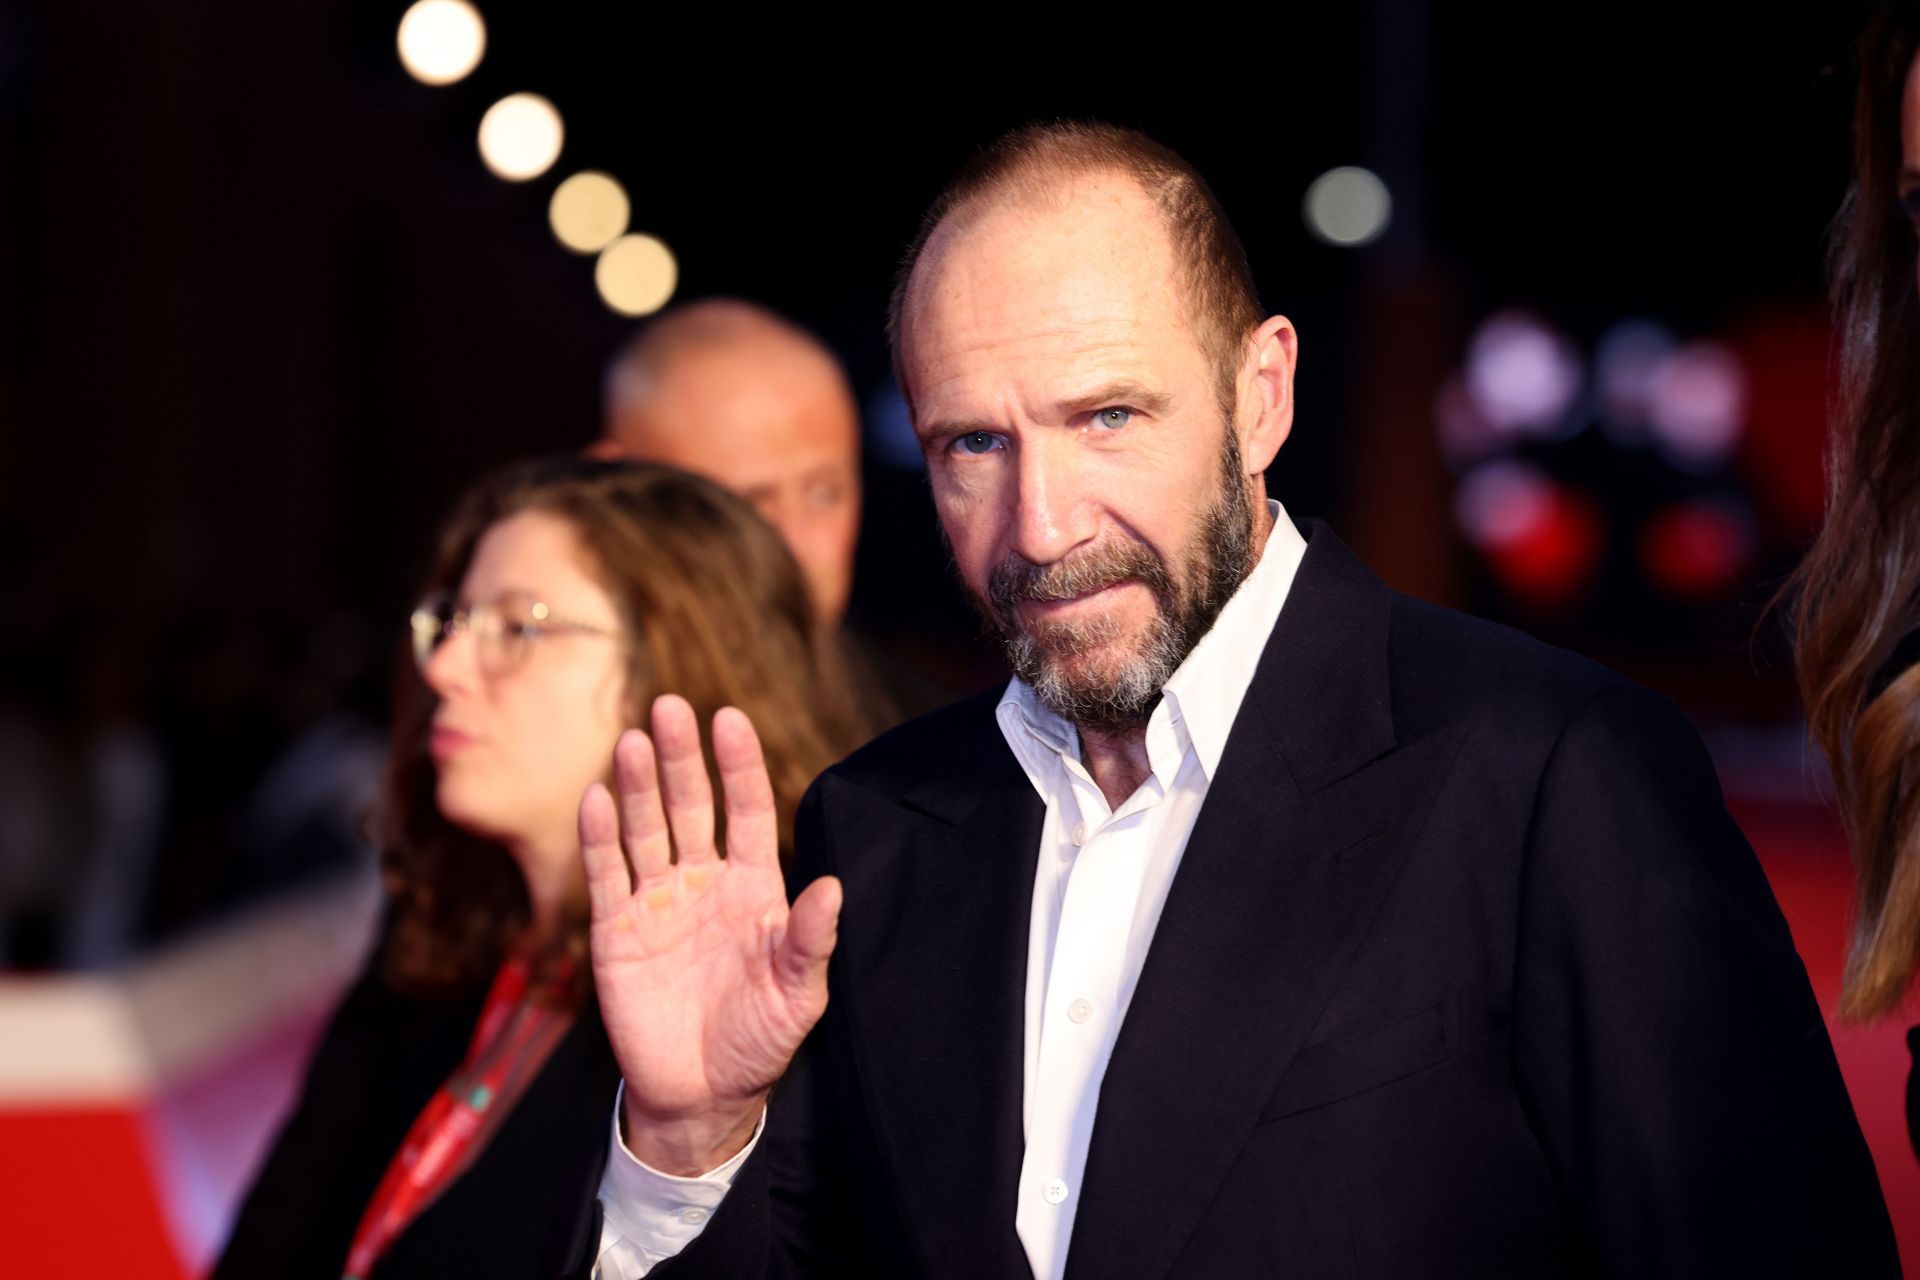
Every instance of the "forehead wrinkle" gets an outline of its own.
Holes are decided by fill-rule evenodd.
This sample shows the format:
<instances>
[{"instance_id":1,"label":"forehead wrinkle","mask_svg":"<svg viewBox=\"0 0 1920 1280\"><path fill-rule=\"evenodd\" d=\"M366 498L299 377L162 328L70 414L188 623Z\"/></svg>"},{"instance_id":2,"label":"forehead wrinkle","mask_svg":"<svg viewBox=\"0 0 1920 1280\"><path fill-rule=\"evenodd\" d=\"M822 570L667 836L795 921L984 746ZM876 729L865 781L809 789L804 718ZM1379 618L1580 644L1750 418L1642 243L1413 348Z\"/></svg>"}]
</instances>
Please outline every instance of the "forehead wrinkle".
<instances>
[{"instance_id":1,"label":"forehead wrinkle","mask_svg":"<svg viewBox=\"0 0 1920 1280\"><path fill-rule=\"evenodd\" d=\"M974 405L938 406L932 402L961 382L968 397L1008 380L1042 384L1016 388L1022 398L1049 406L1106 382L1127 380L1172 390L1187 362L1185 347L1204 363L1204 343L1194 326L1188 288L1157 207L1129 179L1121 179L1077 204L1062 198L988 210L954 218L937 229L914 270L903 312L902 351L916 417L978 416ZM996 397L1016 389L994 387Z\"/></svg>"},{"instance_id":2,"label":"forehead wrinkle","mask_svg":"<svg viewBox=\"0 0 1920 1280\"><path fill-rule=\"evenodd\" d=\"M992 388L986 393L998 400L1004 390L1026 403L1030 416L1047 417L1058 406L1087 398L1102 387L1122 383L1144 386L1161 381L1159 369L1152 367L1152 356L1135 341L1119 340L1079 346L1067 354L1073 361L1071 367L1062 367L1060 351L1038 352L1018 360L1010 376L1005 365L991 370ZM929 427L942 418L953 416L972 422L980 415L966 410L950 415L938 403L940 396L958 383L965 386L975 374L969 369L930 370L922 391L923 417ZM1006 389L1005 381L1026 382L1031 365L1038 365L1037 384ZM990 350L994 343L971 347L969 354ZM964 400L971 393L965 389L960 394Z\"/></svg>"},{"instance_id":3,"label":"forehead wrinkle","mask_svg":"<svg viewBox=\"0 0 1920 1280\"><path fill-rule=\"evenodd\" d=\"M1131 357L1143 352L1142 344L1132 335L1100 341L1075 341L1082 335L1077 330L1054 330L1042 335L1021 335L980 340L962 346L950 353L942 363L946 365L964 361L968 357L996 351L1006 347L1032 342L1034 338L1043 336L1049 340L1047 350L1019 357L1026 363L1044 359L1051 363L1064 355L1103 359L1111 357ZM1063 346L1070 348L1064 352L1058 349Z\"/></svg>"}]
</instances>

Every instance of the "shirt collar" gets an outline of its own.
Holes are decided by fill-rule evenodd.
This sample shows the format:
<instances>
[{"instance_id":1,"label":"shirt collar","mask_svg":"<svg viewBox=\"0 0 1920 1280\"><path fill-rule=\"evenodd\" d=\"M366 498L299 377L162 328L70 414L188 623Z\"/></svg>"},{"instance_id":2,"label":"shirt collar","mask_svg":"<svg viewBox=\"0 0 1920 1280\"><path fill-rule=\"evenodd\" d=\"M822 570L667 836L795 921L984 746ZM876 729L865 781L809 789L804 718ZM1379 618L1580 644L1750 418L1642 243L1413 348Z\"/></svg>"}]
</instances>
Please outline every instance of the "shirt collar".
<instances>
[{"instance_id":1,"label":"shirt collar","mask_svg":"<svg viewBox=\"0 0 1920 1280\"><path fill-rule=\"evenodd\" d=\"M1285 602L1307 545L1279 502L1267 500L1273 527L1255 567L1222 609L1215 622L1168 681L1147 726L1149 764L1164 784L1170 783L1189 746L1209 780L1216 774L1234 720L1266 643ZM1010 680L996 708L996 720L1017 760L1043 798L1052 791L1045 781L1061 759L1079 760L1079 733L1070 722L1042 704L1029 686L1017 678Z\"/></svg>"}]
</instances>

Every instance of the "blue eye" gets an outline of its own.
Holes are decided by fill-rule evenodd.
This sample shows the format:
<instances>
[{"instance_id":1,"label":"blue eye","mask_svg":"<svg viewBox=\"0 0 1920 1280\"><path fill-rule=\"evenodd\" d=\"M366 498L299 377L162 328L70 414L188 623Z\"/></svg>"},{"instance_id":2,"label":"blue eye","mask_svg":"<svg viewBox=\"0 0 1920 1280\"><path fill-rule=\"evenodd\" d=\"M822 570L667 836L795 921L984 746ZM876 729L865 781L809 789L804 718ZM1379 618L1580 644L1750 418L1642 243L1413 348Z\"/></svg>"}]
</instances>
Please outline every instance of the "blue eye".
<instances>
[{"instance_id":1,"label":"blue eye","mask_svg":"<svg viewBox=\"0 0 1920 1280\"><path fill-rule=\"evenodd\" d=\"M952 448L960 452L971 455L981 455L992 451L1000 445L999 437L992 432L978 431L955 437Z\"/></svg>"},{"instance_id":2,"label":"blue eye","mask_svg":"<svg viewBox=\"0 0 1920 1280\"><path fill-rule=\"evenodd\" d=\"M1128 425L1134 412L1126 408L1112 407L1097 411L1093 417L1093 424L1106 430L1118 430Z\"/></svg>"}]
</instances>

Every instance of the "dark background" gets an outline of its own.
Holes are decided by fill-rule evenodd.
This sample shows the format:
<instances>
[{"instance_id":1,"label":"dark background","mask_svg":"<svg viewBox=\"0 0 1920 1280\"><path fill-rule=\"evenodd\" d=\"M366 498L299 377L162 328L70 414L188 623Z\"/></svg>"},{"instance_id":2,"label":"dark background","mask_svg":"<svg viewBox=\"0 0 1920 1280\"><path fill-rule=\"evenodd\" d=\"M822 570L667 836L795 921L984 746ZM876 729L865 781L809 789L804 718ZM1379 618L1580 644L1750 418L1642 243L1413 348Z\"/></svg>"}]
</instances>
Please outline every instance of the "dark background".
<instances>
[{"instance_id":1,"label":"dark background","mask_svg":"<svg viewBox=\"0 0 1920 1280\"><path fill-rule=\"evenodd\" d=\"M582 167L612 171L635 197L634 226L666 239L682 268L678 297L745 295L792 314L842 352L863 398L885 404L884 303L894 263L937 187L974 146L1036 116L1094 115L1147 129L1206 172L1246 242L1266 301L1302 332L1298 425L1270 481L1292 513L1325 515L1396 586L1523 625L1668 689L1708 722L1790 727L1796 711L1776 629L1762 609L1817 516L1826 335L1819 296L1823 230L1845 187L1850 42L1863 7L1493 6L1396 1L1261 9L919 6L827 18L818 8L484 3L489 49L474 76L443 89L410 80L393 50L402 3L140 0L124 4L0 4L0 749L0 760L53 761L58 819L82 834L101 820L86 798L100 742L131 729L162 767L148 870L130 937L163 938L338 856L340 831L260 842L244 820L276 762L323 724L378 738L387 679L430 529L466 484L508 458L580 448L596 434L601 369L634 327L599 302L589 260L562 251L545 224L552 187ZM1652 316L1680 335L1726 342L1747 360L1755 444L1717 474L1695 475L1588 434L1532 451L1607 520L1592 580L1544 602L1517 591L1458 532L1433 432L1434 397L1485 316L1517 306L1546 319L1584 348L1621 317ZM867 628L955 687L994 677L945 572L922 479L873 448L855 610ZM1661 503L1705 492L1743 504L1756 545L1716 589L1676 597L1647 579L1634 534ZM569 130L559 164L531 183L503 184L479 163L473 133L493 100L526 89L553 99ZM1315 174L1351 162L1379 171L1396 199L1388 236L1361 251L1323 246L1302 228L1300 197ZM15 965L62 963L60 876L16 893L6 948Z\"/></svg>"}]
</instances>

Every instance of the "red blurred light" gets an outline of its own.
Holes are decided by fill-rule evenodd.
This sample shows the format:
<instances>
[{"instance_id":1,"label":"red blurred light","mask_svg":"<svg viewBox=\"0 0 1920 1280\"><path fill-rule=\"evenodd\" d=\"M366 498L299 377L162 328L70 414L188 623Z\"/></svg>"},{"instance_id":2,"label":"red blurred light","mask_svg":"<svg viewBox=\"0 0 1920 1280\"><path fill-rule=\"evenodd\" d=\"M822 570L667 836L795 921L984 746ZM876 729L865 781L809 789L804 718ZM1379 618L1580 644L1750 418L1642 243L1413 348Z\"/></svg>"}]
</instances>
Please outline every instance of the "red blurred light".
<instances>
[{"instance_id":1,"label":"red blurred light","mask_svg":"<svg viewBox=\"0 0 1920 1280\"><path fill-rule=\"evenodd\" d=\"M1513 597L1539 612L1557 612L1579 602L1591 583L1604 545L1605 520L1593 500L1520 463L1495 463L1468 477L1457 498L1458 517L1470 540L1478 547L1499 584Z\"/></svg>"},{"instance_id":2,"label":"red blurred light","mask_svg":"<svg viewBox=\"0 0 1920 1280\"><path fill-rule=\"evenodd\" d=\"M1772 536L1794 542L1809 538L1821 521L1826 499L1824 461L1829 413L1831 332L1820 309L1810 307L1764 309L1752 315L1734 336L1734 344L1751 376L1749 426L1740 457L1759 513Z\"/></svg>"},{"instance_id":3,"label":"red blurred light","mask_svg":"<svg viewBox=\"0 0 1920 1280\"><path fill-rule=\"evenodd\" d=\"M1596 505L1582 495L1564 491L1555 494L1546 513L1525 536L1488 550L1488 561L1505 589L1538 610L1557 611L1578 602L1590 584L1602 548L1604 524Z\"/></svg>"},{"instance_id":4,"label":"red blurred light","mask_svg":"<svg viewBox=\"0 0 1920 1280\"><path fill-rule=\"evenodd\" d=\"M1664 593L1681 599L1698 601L1724 597L1740 585L1742 575L1752 561L1754 540L1751 519L1725 504L1716 502L1687 502L1666 508L1649 519L1639 534L1639 560L1648 578Z\"/></svg>"}]
</instances>

